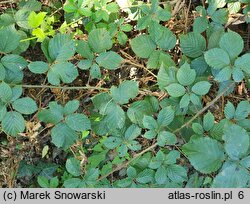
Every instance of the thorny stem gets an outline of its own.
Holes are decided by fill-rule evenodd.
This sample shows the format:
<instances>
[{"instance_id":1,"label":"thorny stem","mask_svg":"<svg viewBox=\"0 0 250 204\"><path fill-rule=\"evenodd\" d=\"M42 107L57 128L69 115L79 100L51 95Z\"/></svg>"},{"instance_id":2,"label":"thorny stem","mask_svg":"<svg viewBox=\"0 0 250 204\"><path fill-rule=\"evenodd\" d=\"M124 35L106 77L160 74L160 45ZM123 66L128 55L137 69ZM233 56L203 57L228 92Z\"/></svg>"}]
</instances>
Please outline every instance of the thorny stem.
<instances>
[{"instance_id":1,"label":"thorny stem","mask_svg":"<svg viewBox=\"0 0 250 204\"><path fill-rule=\"evenodd\" d=\"M67 86L58 86L42 85L20 85L24 88L40 88L55 89L70 90L74 90L89 89L100 90L107 91L110 89L106 88L99 87L87 86L81 86L77 87L73 86L75 87L71 86L73 87Z\"/></svg>"},{"instance_id":2,"label":"thorny stem","mask_svg":"<svg viewBox=\"0 0 250 204\"><path fill-rule=\"evenodd\" d=\"M208 104L202 109L195 114L191 119L179 128L172 132L174 133L174 134L178 132L184 128L185 127L186 127L199 116L208 109L208 108L219 100L234 84L235 83L232 83L223 91ZM120 170L123 168L127 167L127 166L138 158L145 153L153 149L159 145L156 143L153 144L144 150L134 156L131 160L127 161L122 164L118 166L109 173L100 177L98 180L99 181L107 177L115 172Z\"/></svg>"}]
</instances>

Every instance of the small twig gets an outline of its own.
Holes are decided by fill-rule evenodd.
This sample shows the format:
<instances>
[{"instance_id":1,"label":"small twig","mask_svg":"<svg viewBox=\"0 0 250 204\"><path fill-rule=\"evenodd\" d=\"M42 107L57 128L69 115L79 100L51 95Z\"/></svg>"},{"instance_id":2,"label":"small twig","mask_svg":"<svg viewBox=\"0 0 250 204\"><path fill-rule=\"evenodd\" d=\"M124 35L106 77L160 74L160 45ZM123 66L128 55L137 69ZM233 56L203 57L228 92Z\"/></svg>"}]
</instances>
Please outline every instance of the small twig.
<instances>
[{"instance_id":1,"label":"small twig","mask_svg":"<svg viewBox=\"0 0 250 204\"><path fill-rule=\"evenodd\" d=\"M158 77L153 73L153 72L148 69L143 65L135 62L133 61L133 57L131 56L127 53L122 50L119 51L128 59L123 60L125 61L124 62L135 66L141 68L142 68L148 72L149 73L156 78Z\"/></svg>"},{"instance_id":2,"label":"small twig","mask_svg":"<svg viewBox=\"0 0 250 204\"><path fill-rule=\"evenodd\" d=\"M85 90L91 89L98 90L109 91L109 89L107 88L98 87L88 86L81 86L77 87L77 86L75 87L71 86L73 87L68 86L70 87L66 86L59 86L43 85L27 85L23 84L25 85L20 85L24 88L40 88L45 89L43 88L48 89L55 89L70 90L76 90L87 89Z\"/></svg>"},{"instance_id":3,"label":"small twig","mask_svg":"<svg viewBox=\"0 0 250 204\"><path fill-rule=\"evenodd\" d=\"M125 60L123 61L129 64L133 65L137 67L142 68L148 72L149 73L156 78L157 78L157 75L156 75L151 71L148 69L143 65L139 64L135 62L133 62L129 60Z\"/></svg>"},{"instance_id":4,"label":"small twig","mask_svg":"<svg viewBox=\"0 0 250 204\"><path fill-rule=\"evenodd\" d=\"M16 3L18 1L12 0L7 0L6 1L2 1L1 0L0 5L2 4L11 3Z\"/></svg>"}]
</instances>

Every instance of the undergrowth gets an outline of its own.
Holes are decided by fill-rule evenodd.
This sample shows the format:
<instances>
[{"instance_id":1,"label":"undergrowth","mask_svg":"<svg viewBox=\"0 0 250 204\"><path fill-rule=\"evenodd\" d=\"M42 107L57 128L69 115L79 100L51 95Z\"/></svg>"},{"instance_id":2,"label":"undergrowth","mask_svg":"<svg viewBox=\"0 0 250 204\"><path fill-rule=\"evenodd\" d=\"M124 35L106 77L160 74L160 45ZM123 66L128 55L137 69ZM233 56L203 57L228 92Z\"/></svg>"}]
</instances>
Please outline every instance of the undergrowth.
<instances>
[{"instance_id":1,"label":"undergrowth","mask_svg":"<svg viewBox=\"0 0 250 204\"><path fill-rule=\"evenodd\" d=\"M243 34L232 29L234 24L248 25L249 1L218 0L196 1L164 1L82 0L50 1L0 1L0 120L1 164L0 185L10 187L140 187L146 188L165 187L250 187L250 149L249 140L250 122L249 115L250 111L249 96L250 56L247 43Z\"/></svg>"}]
</instances>

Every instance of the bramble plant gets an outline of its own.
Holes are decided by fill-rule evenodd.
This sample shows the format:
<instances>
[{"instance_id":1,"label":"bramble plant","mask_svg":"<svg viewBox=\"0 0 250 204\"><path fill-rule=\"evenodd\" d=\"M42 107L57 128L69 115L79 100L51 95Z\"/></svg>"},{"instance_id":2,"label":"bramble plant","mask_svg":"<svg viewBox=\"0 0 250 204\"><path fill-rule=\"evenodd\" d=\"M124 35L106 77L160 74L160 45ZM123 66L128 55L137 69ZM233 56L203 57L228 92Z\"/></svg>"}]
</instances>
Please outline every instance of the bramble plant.
<instances>
[{"instance_id":1,"label":"bramble plant","mask_svg":"<svg viewBox=\"0 0 250 204\"><path fill-rule=\"evenodd\" d=\"M121 1L101 0L66 0L64 4L52 2L46 5L35 0L27 1L23 0L8 7L0 16L0 142L7 150L9 143L21 154L15 160L19 163L16 175L17 182L26 187L65 188L112 187L130 188L181 187L250 187L250 118L249 88L250 80L250 54L244 44L244 39L240 33L230 27L231 17L237 14L246 15L249 9L249 1L208 0L197 6L192 15L192 28L187 15L193 13L185 9L185 4L180 7L171 1L150 0L146 2L129 0L124 6ZM27 151L27 142L29 151L35 151L36 159L27 159L22 154ZM177 26L181 22L185 24L185 29ZM8 156L0 161L3 165Z\"/></svg>"}]
</instances>

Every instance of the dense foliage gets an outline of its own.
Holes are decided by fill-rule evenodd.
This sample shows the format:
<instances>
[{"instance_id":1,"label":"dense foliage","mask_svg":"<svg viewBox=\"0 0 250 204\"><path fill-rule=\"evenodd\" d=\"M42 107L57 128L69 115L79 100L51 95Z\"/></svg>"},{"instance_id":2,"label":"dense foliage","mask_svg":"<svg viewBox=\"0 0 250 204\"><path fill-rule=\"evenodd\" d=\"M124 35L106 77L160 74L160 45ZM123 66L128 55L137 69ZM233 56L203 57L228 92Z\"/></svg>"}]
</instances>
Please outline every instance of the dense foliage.
<instances>
[{"instance_id":1,"label":"dense foliage","mask_svg":"<svg viewBox=\"0 0 250 204\"><path fill-rule=\"evenodd\" d=\"M250 55L244 47L244 41L241 35L229 28L232 19L239 14L247 24L250 0L208 0L194 6L191 2L150 0L146 2L130 0L67 0L62 5L60 1L50 1L49 5L35 0L21 1L4 5L0 17L0 114L1 146L7 150L12 141L16 141L15 150L21 152L27 142L38 149L40 159L29 160L26 156L19 157L17 173L11 172L16 184L25 187L185 187L250 187L250 181L250 118L250 108L248 87L250 83ZM186 18L185 25L179 32L173 25ZM246 92L240 96L233 97L240 86ZM1 154L0 162L2 166L7 165L6 159ZM38 56L29 56L38 51Z\"/></svg>"}]
</instances>

